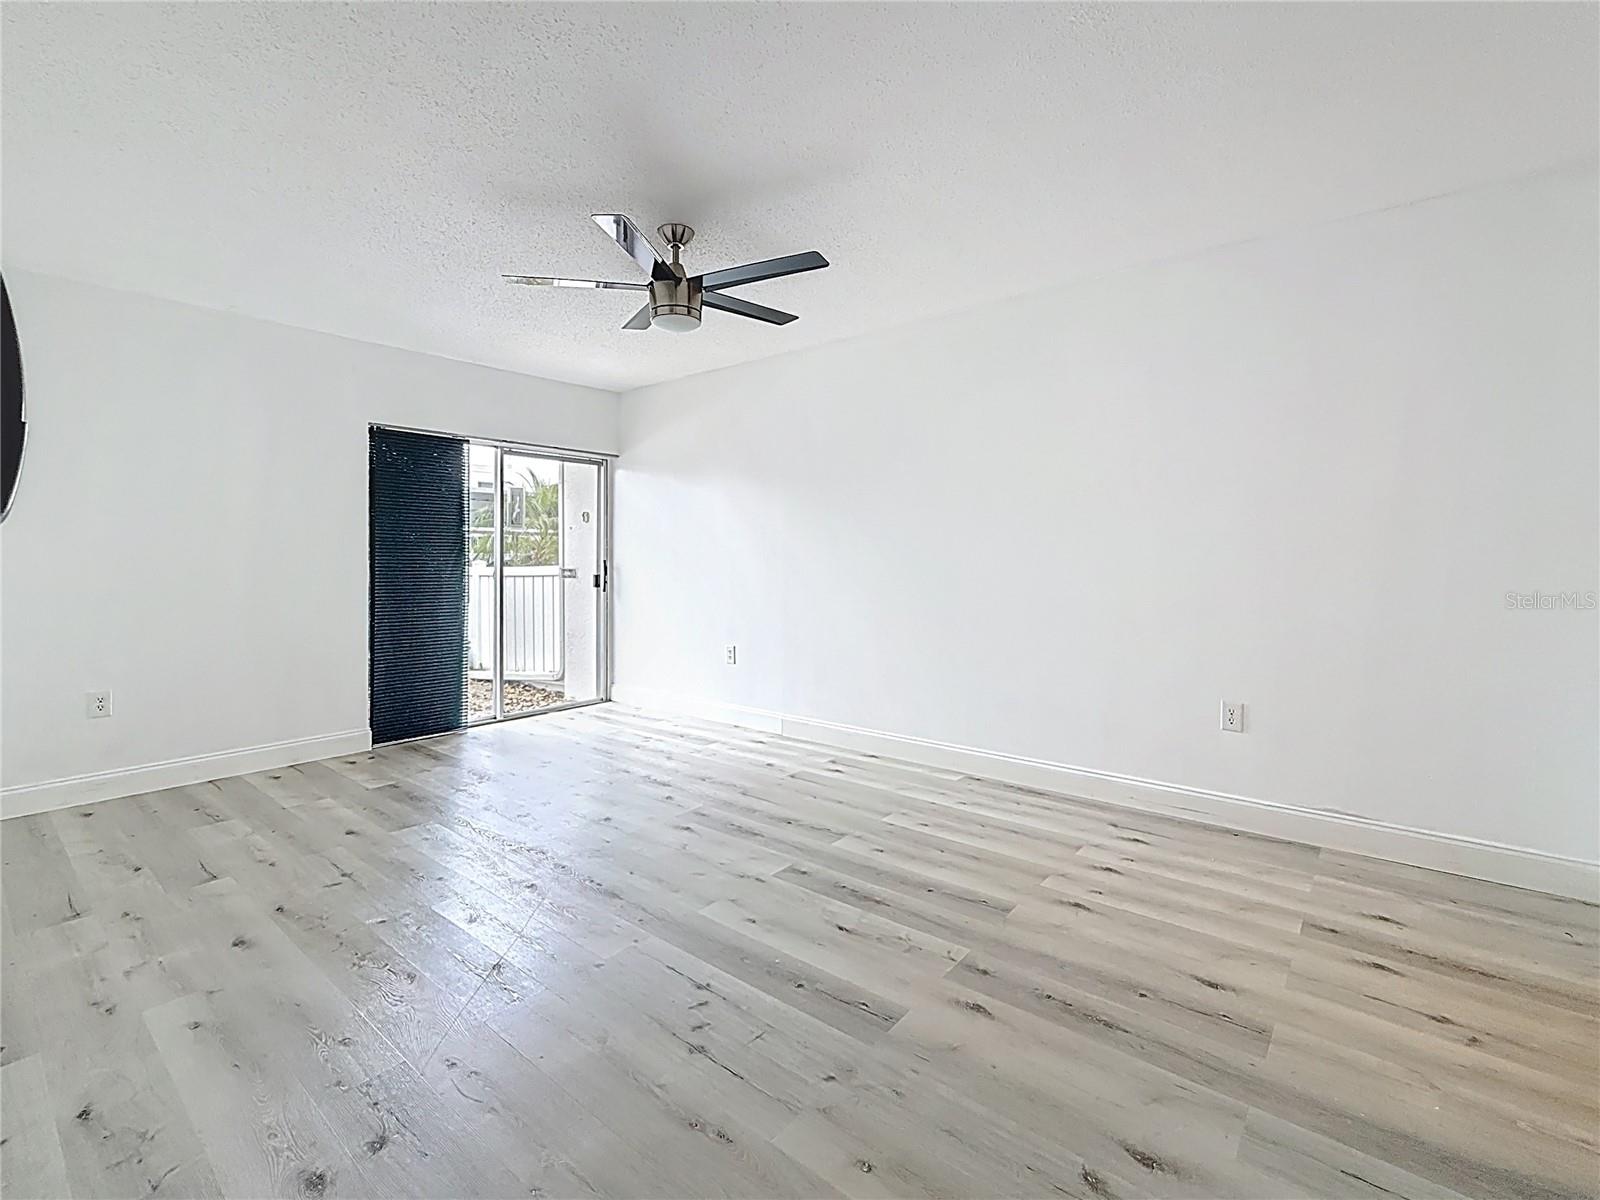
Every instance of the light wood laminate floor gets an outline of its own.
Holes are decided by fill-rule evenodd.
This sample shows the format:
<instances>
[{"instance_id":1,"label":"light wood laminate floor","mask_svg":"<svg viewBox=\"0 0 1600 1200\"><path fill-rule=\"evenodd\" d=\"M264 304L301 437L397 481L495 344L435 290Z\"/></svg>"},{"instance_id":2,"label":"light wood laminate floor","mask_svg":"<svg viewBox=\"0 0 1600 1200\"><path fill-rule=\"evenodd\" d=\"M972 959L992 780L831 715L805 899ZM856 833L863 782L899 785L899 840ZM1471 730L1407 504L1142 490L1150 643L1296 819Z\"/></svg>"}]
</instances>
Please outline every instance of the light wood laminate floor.
<instances>
[{"instance_id":1,"label":"light wood laminate floor","mask_svg":"<svg viewBox=\"0 0 1600 1200\"><path fill-rule=\"evenodd\" d=\"M654 718L607 706L4 823L0 1190L10 1198L80 1196L603 1196L1536 1197L1594 1194L1597 1186L1597 908L1580 903L1176 821L733 728Z\"/></svg>"}]
</instances>

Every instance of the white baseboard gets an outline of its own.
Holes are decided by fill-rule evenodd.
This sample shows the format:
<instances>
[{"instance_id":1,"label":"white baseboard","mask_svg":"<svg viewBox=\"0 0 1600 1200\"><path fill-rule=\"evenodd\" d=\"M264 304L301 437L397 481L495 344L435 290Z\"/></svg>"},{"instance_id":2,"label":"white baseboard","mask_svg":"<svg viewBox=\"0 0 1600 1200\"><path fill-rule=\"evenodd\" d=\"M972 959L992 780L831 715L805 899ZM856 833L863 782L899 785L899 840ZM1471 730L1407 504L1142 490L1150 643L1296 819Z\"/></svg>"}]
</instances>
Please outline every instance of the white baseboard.
<instances>
[{"instance_id":1,"label":"white baseboard","mask_svg":"<svg viewBox=\"0 0 1600 1200\"><path fill-rule=\"evenodd\" d=\"M1242 796L884 732L766 710L685 697L649 688L619 685L612 690L615 701L642 709L725 722L836 746L1136 809L1579 899L1600 903L1600 863L1472 838L1404 826L1350 814L1298 807Z\"/></svg>"},{"instance_id":2,"label":"white baseboard","mask_svg":"<svg viewBox=\"0 0 1600 1200\"><path fill-rule=\"evenodd\" d=\"M370 730L360 729L315 737L286 741L13 787L0 789L0 819L29 815L111 799L368 750L371 746Z\"/></svg>"}]
</instances>

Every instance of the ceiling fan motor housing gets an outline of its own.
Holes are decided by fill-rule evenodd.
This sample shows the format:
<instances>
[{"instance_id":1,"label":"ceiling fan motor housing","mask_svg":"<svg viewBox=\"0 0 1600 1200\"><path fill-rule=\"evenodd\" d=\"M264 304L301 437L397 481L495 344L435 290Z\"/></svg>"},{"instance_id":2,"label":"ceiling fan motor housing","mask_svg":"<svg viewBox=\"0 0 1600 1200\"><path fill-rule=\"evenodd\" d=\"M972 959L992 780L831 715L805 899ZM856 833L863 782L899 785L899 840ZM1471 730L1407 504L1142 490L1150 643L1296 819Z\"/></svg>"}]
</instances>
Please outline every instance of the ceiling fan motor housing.
<instances>
[{"instance_id":1,"label":"ceiling fan motor housing","mask_svg":"<svg viewBox=\"0 0 1600 1200\"><path fill-rule=\"evenodd\" d=\"M663 328L685 331L698 327L702 318L702 287L696 279L674 278L653 280L649 286L653 323Z\"/></svg>"}]
</instances>

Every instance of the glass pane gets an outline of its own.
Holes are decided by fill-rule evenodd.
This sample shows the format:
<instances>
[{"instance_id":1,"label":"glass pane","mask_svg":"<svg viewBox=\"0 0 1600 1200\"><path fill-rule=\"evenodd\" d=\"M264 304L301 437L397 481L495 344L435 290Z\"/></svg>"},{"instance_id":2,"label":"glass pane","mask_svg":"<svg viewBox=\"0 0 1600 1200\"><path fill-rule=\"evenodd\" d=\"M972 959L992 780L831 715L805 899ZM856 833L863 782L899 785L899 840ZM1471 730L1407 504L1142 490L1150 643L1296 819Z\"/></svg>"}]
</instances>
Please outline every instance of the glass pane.
<instances>
[{"instance_id":1,"label":"glass pane","mask_svg":"<svg viewBox=\"0 0 1600 1200\"><path fill-rule=\"evenodd\" d=\"M602 592L597 584L602 571L600 526L601 466L591 463L568 463L563 465L560 528L563 605L563 693L567 703L600 699L603 689L599 668Z\"/></svg>"},{"instance_id":2,"label":"glass pane","mask_svg":"<svg viewBox=\"0 0 1600 1200\"><path fill-rule=\"evenodd\" d=\"M507 529L504 535L505 562L508 568L537 567L557 567L559 557L559 533L553 526L548 532L536 533Z\"/></svg>"},{"instance_id":3,"label":"glass pane","mask_svg":"<svg viewBox=\"0 0 1600 1200\"><path fill-rule=\"evenodd\" d=\"M469 490L468 569L468 721L482 720L493 716L494 592L494 465L496 452L493 447L471 445L469 455L468 472Z\"/></svg>"},{"instance_id":4,"label":"glass pane","mask_svg":"<svg viewBox=\"0 0 1600 1200\"><path fill-rule=\"evenodd\" d=\"M595 584L599 544L599 467L593 464L566 463L507 452L504 456L505 485L501 619L503 654L502 713L508 716L600 697L597 666L599 591Z\"/></svg>"}]
</instances>

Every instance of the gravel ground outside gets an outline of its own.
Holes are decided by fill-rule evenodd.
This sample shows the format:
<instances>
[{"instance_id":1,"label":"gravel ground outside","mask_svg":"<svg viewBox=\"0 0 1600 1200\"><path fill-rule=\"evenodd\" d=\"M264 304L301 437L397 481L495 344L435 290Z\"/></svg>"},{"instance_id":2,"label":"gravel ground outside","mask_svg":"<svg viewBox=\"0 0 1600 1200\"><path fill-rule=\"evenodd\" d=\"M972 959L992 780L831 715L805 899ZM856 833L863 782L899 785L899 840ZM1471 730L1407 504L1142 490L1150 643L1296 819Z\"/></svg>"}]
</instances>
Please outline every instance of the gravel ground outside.
<instances>
[{"instance_id":1,"label":"gravel ground outside","mask_svg":"<svg viewBox=\"0 0 1600 1200\"><path fill-rule=\"evenodd\" d=\"M506 680L505 684L504 707L507 713L532 711L565 703L567 698L561 691L526 681ZM469 720L481 719L493 715L493 694L492 681L487 679L468 679L468 710Z\"/></svg>"}]
</instances>

